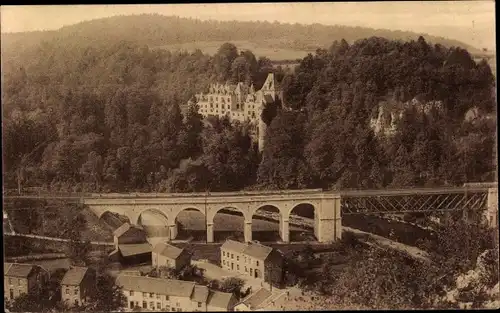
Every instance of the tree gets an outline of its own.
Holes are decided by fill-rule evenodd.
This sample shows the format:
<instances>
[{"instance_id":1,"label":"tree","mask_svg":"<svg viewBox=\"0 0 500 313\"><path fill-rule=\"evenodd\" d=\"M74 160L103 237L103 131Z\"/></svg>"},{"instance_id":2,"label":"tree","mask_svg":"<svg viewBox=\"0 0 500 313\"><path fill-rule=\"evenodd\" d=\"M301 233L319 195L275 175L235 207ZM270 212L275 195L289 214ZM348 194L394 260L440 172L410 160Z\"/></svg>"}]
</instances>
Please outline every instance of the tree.
<instances>
[{"instance_id":1,"label":"tree","mask_svg":"<svg viewBox=\"0 0 500 313\"><path fill-rule=\"evenodd\" d=\"M103 167L103 161L101 156L94 151L91 151L87 157L87 161L82 166L79 173L83 176L86 181L93 184L95 189L90 189L93 190L99 191L101 187Z\"/></svg>"},{"instance_id":2,"label":"tree","mask_svg":"<svg viewBox=\"0 0 500 313\"><path fill-rule=\"evenodd\" d=\"M59 308L59 303L61 299L60 282L66 271L66 269L55 269L51 274L50 279L45 285L42 285L40 289L36 288L30 291L29 293L21 295L13 301L7 304L8 309L15 312L46 312L57 311Z\"/></svg>"},{"instance_id":3,"label":"tree","mask_svg":"<svg viewBox=\"0 0 500 313\"><path fill-rule=\"evenodd\" d=\"M243 286L244 288L245 282L243 279L235 277L229 277L231 278L224 279L220 285L219 288L220 291L228 293L231 293L235 295L237 299L240 299L243 292L242 290Z\"/></svg>"},{"instance_id":4,"label":"tree","mask_svg":"<svg viewBox=\"0 0 500 313\"><path fill-rule=\"evenodd\" d=\"M72 263L77 266L86 266L89 262L89 254L92 250L90 241L70 240L68 250L68 255Z\"/></svg>"},{"instance_id":5,"label":"tree","mask_svg":"<svg viewBox=\"0 0 500 313\"><path fill-rule=\"evenodd\" d=\"M122 288L116 285L114 277L107 273L102 271L97 273L96 287L90 296L90 300L88 304L85 304L85 311L101 312L122 311L126 306L126 298L123 293Z\"/></svg>"},{"instance_id":6,"label":"tree","mask_svg":"<svg viewBox=\"0 0 500 313\"><path fill-rule=\"evenodd\" d=\"M304 126L304 116L293 112L288 112L282 111L272 122L266 133L266 144L262 156L262 160L258 170L258 183L267 186L278 189L303 188L310 185L310 179L308 166L304 158L303 152L305 141L303 128Z\"/></svg>"}]
</instances>

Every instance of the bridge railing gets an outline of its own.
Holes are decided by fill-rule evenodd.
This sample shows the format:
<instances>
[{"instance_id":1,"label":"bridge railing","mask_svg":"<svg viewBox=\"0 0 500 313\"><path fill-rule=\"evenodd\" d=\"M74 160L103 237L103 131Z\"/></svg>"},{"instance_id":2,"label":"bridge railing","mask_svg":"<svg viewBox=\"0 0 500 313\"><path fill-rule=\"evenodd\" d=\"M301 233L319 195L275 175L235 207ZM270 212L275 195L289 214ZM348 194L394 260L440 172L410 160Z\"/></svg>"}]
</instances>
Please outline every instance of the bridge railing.
<instances>
[{"instance_id":1,"label":"bridge railing","mask_svg":"<svg viewBox=\"0 0 500 313\"><path fill-rule=\"evenodd\" d=\"M142 198L140 197L149 198L156 198L191 197L211 197L218 196L222 197L227 196L247 196L270 195L304 194L317 193L323 191L320 189L307 189L305 190L295 190L263 191L248 191L226 192L207 192L185 193L110 193L104 194L94 193L89 197L96 198Z\"/></svg>"}]
</instances>

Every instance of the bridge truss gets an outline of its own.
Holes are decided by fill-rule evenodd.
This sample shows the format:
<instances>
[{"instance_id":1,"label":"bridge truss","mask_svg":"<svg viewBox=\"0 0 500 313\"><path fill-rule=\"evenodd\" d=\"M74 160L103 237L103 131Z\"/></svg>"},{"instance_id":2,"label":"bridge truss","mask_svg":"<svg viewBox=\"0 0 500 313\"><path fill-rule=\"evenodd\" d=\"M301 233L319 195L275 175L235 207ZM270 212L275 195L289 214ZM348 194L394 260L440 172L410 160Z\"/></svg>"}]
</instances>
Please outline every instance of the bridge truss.
<instances>
[{"instance_id":1,"label":"bridge truss","mask_svg":"<svg viewBox=\"0 0 500 313\"><path fill-rule=\"evenodd\" d=\"M341 205L342 215L367 214L410 213L423 212L421 213L444 212L476 212L485 209L487 205L488 193L488 188L445 188L443 189L428 189L398 190L382 191L378 190L372 191L361 191L343 192L341 196Z\"/></svg>"}]
</instances>

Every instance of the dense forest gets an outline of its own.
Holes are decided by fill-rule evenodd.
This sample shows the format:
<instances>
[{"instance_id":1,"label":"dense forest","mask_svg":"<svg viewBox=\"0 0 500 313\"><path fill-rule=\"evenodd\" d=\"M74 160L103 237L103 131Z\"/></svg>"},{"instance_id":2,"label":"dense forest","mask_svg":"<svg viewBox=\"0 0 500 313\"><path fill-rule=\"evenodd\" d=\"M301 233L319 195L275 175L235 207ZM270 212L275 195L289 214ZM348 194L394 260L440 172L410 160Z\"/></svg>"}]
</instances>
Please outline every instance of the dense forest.
<instances>
[{"instance_id":1,"label":"dense forest","mask_svg":"<svg viewBox=\"0 0 500 313\"><path fill-rule=\"evenodd\" d=\"M302 60L293 73L271 68L270 60L256 57L251 51L239 51L233 44L225 43L213 57L200 52L170 52L124 41L111 41L97 45L62 45L57 42L47 42L19 53L19 58L2 58L2 91L4 162L4 182L11 188L34 186L64 191L216 191L252 188L372 188L445 185L459 185L466 182L495 180L495 155L496 101L494 93L494 77L486 61L475 62L467 50L428 44L423 37L405 43L372 36L349 44L346 40L336 41L327 49L319 49ZM250 138L247 126L216 119L206 123L197 112L196 106L185 108L187 101L213 81L252 81L258 89L269 71L275 71L284 91L284 109L265 116L268 127L265 150L260 155ZM369 123L385 101L405 105L414 99L419 103L405 109L397 122L395 135L375 134ZM441 104L428 110L421 109L432 100ZM471 112L477 112L477 118L470 118Z\"/></svg>"},{"instance_id":2,"label":"dense forest","mask_svg":"<svg viewBox=\"0 0 500 313\"><path fill-rule=\"evenodd\" d=\"M456 40L405 31L396 31L339 25L331 26L316 24L310 25L262 22L224 21L208 21L155 14L142 14L129 16L117 16L82 22L53 31L33 32L2 34L2 55L17 56L23 50L47 42L68 46L99 45L119 40L123 40L151 47L199 41L236 41L241 40L250 41L262 46L279 49L281 48L314 51L318 48L327 48L333 40L339 40L343 38L350 43L360 39L376 36L396 40L410 40L422 35L427 41L437 44L441 44L447 47L457 46L467 49L472 52L474 48Z\"/></svg>"}]
</instances>

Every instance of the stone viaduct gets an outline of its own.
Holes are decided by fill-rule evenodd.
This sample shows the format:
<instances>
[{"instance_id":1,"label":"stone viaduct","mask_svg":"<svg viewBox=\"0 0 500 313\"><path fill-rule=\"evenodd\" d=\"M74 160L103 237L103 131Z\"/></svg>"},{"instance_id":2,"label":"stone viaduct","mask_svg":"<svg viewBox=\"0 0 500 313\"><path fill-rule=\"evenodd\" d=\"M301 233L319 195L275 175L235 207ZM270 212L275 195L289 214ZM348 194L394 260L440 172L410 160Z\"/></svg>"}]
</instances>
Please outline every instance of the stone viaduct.
<instances>
[{"instance_id":1,"label":"stone viaduct","mask_svg":"<svg viewBox=\"0 0 500 313\"><path fill-rule=\"evenodd\" d=\"M187 209L195 209L205 215L206 221L207 242L214 242L214 218L217 212L223 209L235 209L243 214L244 220L244 237L247 242L252 240L252 217L259 209L265 206L272 206L278 209L280 214L279 225L279 232L283 242L289 242L289 218L293 209L302 204L308 204L314 207L314 216L315 222L314 229L315 235L319 242L331 242L340 239L342 230L341 224L340 195L320 190L294 190L296 191L246 192L212 193L166 194L98 194L83 198L82 202L86 205L99 217L106 212L112 212L127 216L132 224L139 224L141 215L145 212L155 212L164 216L168 222L168 226L170 230L170 239L174 239L177 235L177 226L176 219L179 213Z\"/></svg>"}]
</instances>

